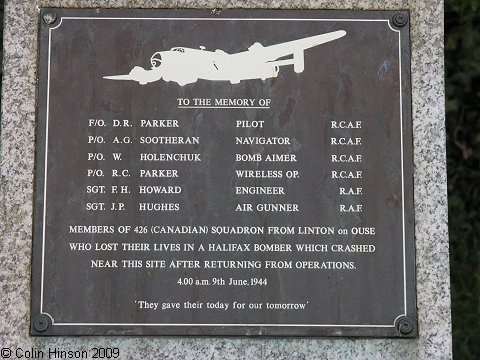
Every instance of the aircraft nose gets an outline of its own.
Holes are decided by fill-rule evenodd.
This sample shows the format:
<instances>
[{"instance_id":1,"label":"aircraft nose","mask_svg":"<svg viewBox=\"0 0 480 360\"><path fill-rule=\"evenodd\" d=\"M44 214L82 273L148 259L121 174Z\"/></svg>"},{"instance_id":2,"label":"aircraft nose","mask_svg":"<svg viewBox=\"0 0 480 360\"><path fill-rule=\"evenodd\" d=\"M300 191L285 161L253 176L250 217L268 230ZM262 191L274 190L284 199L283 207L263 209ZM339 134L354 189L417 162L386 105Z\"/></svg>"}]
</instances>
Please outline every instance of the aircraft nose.
<instances>
[{"instance_id":1,"label":"aircraft nose","mask_svg":"<svg viewBox=\"0 0 480 360\"><path fill-rule=\"evenodd\" d=\"M153 54L150 60L152 67L152 68L156 68L160 66L162 62L162 57L160 52L157 52Z\"/></svg>"}]
</instances>

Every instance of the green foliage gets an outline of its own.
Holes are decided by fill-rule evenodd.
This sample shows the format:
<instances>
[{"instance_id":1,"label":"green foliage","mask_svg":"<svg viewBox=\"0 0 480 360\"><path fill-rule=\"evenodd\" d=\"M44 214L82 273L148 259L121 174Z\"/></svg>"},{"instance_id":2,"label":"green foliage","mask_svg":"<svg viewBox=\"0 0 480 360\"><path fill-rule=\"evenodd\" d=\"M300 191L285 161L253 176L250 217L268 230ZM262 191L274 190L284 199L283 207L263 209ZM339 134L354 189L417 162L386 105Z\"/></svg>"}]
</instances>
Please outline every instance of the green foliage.
<instances>
[{"instance_id":1,"label":"green foliage","mask_svg":"<svg viewBox=\"0 0 480 360\"><path fill-rule=\"evenodd\" d=\"M446 96L448 182L449 198L449 220L452 290L452 310L454 355L454 359L480 359L480 12L480 0L447 0L445 18Z\"/></svg>"},{"instance_id":2,"label":"green foliage","mask_svg":"<svg viewBox=\"0 0 480 360\"><path fill-rule=\"evenodd\" d=\"M476 13L480 6L480 0L447 0L446 7L447 5L448 10L455 12L458 17L463 21L474 18L477 14Z\"/></svg>"}]
</instances>

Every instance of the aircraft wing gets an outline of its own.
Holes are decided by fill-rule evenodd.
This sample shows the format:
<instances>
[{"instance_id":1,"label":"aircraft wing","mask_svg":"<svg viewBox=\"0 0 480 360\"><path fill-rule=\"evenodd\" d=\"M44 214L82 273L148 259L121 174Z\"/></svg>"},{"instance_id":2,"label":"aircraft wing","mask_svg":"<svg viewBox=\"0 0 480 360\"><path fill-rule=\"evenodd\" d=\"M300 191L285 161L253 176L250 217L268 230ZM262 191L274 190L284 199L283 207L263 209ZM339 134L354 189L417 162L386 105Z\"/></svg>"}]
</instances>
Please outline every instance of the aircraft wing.
<instances>
[{"instance_id":1,"label":"aircraft wing","mask_svg":"<svg viewBox=\"0 0 480 360\"><path fill-rule=\"evenodd\" d=\"M248 49L250 50L232 55L233 56L238 55L249 56L246 54L255 54L255 57L261 57L263 61L273 61L279 58L304 51L306 49L325 43L338 39L346 35L346 31L342 30L331 32L282 43L269 46L263 46L257 42Z\"/></svg>"}]
</instances>

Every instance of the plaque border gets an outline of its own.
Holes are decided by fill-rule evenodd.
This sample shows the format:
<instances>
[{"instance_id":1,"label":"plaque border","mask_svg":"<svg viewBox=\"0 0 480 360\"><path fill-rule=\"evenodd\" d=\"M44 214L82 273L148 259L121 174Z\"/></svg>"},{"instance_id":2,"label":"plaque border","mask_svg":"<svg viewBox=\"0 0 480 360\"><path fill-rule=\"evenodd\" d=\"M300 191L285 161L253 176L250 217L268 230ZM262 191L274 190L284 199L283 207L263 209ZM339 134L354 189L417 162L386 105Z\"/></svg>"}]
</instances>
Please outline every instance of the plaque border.
<instances>
[{"instance_id":1,"label":"plaque border","mask_svg":"<svg viewBox=\"0 0 480 360\"><path fill-rule=\"evenodd\" d=\"M183 9L76 9L44 8L40 10L39 25L39 73L37 87L37 119L35 173L35 189L32 258L32 307L30 333L34 335L190 335L198 335L299 336L413 337L418 337L416 303L413 190L413 140L411 106L410 55L409 26L393 26L395 14L404 14L409 20L409 12L405 10L399 12L391 10L322 10L315 9L303 10L273 9L228 9L218 13L213 10ZM59 29L65 20L171 21L313 21L360 22L385 22L388 27L398 35L400 132L400 147L402 187L403 293L404 312L396 317L393 324L282 324L160 323L57 323L51 315L43 310L45 250L45 241L48 169L48 132L49 112L51 43L53 30ZM86 332L70 331L54 331L56 326L72 329L75 325L90 328ZM60 15L50 25L41 20L46 12L52 12ZM145 13L164 14L172 14L172 16L145 17L133 15ZM158 327L158 333L143 334L142 327ZM405 321L411 323L412 329L407 333L400 331ZM292 334L291 329L305 329L301 334ZM274 13L287 17L261 17ZM69 13L85 13L85 16L68 16ZM38 325L39 321L47 324L45 329ZM132 16L114 16L131 12ZM110 331L112 326L118 327L118 331ZM39 86L46 81L46 89ZM43 170L43 178L37 170ZM319 18L303 16L310 14ZM38 272L40 266L40 280ZM408 211L406 220L406 207ZM39 245L39 232L41 241ZM195 13L196 17L190 17Z\"/></svg>"}]
</instances>

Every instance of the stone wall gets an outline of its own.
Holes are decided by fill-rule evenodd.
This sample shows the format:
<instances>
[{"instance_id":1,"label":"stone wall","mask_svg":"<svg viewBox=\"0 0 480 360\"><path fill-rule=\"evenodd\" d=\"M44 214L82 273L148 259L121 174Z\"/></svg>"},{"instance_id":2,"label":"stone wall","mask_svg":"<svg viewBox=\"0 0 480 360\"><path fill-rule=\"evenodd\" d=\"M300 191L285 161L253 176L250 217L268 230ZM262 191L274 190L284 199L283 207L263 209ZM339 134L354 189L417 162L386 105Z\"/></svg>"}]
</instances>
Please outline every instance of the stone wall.
<instances>
[{"instance_id":1,"label":"stone wall","mask_svg":"<svg viewBox=\"0 0 480 360\"><path fill-rule=\"evenodd\" d=\"M96 346L119 346L122 359L286 359L451 359L451 341L445 147L444 106L443 25L443 2L439 0L416 0L274 1L229 1L89 0L7 0L5 11L2 111L1 127L0 232L0 347L44 350L58 348L64 350L88 350ZM41 338L29 336L30 306L30 286L34 166L38 33L38 13L40 7L126 7L139 8L162 7L203 8L303 8L326 9L408 9L410 13L414 149L415 216L417 276L417 302L419 322L419 337L415 339L337 339L182 337L67 337Z\"/></svg>"}]
</instances>

